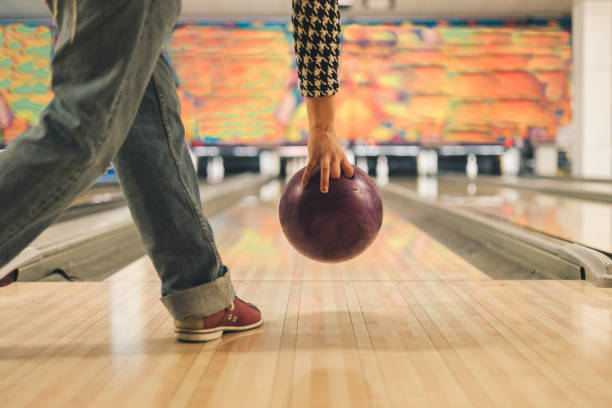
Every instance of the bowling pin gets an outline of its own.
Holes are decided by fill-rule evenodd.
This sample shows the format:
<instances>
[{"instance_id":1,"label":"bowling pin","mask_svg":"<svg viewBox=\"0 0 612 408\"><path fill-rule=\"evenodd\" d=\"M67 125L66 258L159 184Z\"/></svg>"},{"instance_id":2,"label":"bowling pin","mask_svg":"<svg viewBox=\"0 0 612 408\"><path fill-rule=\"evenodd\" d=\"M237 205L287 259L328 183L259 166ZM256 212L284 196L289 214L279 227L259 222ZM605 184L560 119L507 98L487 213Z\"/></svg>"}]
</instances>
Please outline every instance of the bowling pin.
<instances>
[{"instance_id":1,"label":"bowling pin","mask_svg":"<svg viewBox=\"0 0 612 408\"><path fill-rule=\"evenodd\" d=\"M274 177L278 177L280 176L281 166L281 159L279 153L276 151L271 151L270 153L269 151L270 163L270 175Z\"/></svg>"},{"instance_id":2,"label":"bowling pin","mask_svg":"<svg viewBox=\"0 0 612 408\"><path fill-rule=\"evenodd\" d=\"M438 154L436 150L426 149L428 150L419 150L417 157L417 169L418 175L426 176L430 176L438 174Z\"/></svg>"},{"instance_id":3,"label":"bowling pin","mask_svg":"<svg viewBox=\"0 0 612 408\"><path fill-rule=\"evenodd\" d=\"M287 179L290 179L295 173L296 172L295 167L295 160L294 158L290 158L287 160L286 167L286 175Z\"/></svg>"},{"instance_id":4,"label":"bowling pin","mask_svg":"<svg viewBox=\"0 0 612 408\"><path fill-rule=\"evenodd\" d=\"M218 175L218 180L219 182L223 181L225 172L224 166L224 162L223 158L219 156L217 159Z\"/></svg>"},{"instance_id":5,"label":"bowling pin","mask_svg":"<svg viewBox=\"0 0 612 408\"><path fill-rule=\"evenodd\" d=\"M502 166L502 173L505 177L512 178L517 177L520 169L520 152L518 148L509 148L503 153L501 162Z\"/></svg>"},{"instance_id":6,"label":"bowling pin","mask_svg":"<svg viewBox=\"0 0 612 408\"><path fill-rule=\"evenodd\" d=\"M478 174L478 169L477 160L476 156L472 153L470 153L467 158L466 170L466 174L468 178L468 179L472 180L476 178Z\"/></svg>"},{"instance_id":7,"label":"bowling pin","mask_svg":"<svg viewBox=\"0 0 612 408\"><path fill-rule=\"evenodd\" d=\"M207 161L206 169L207 177L207 181L210 183L212 183L214 179L214 162L213 164L214 158L210 157L209 157Z\"/></svg>"},{"instance_id":8,"label":"bowling pin","mask_svg":"<svg viewBox=\"0 0 612 408\"><path fill-rule=\"evenodd\" d=\"M380 185L384 185L388 184L389 179L388 174L389 176L388 158L385 156L378 156L377 161L376 169L377 183Z\"/></svg>"},{"instance_id":9,"label":"bowling pin","mask_svg":"<svg viewBox=\"0 0 612 408\"><path fill-rule=\"evenodd\" d=\"M345 150L345 154L349 162L354 165L355 163L355 155L353 151L351 150ZM361 166L357 166L359 167L363 169ZM366 172L367 174L367 170L363 170Z\"/></svg>"},{"instance_id":10,"label":"bowling pin","mask_svg":"<svg viewBox=\"0 0 612 408\"><path fill-rule=\"evenodd\" d=\"M273 151L262 151L259 156L260 174L273 177L277 177L280 173L280 157L277 152Z\"/></svg>"},{"instance_id":11,"label":"bowling pin","mask_svg":"<svg viewBox=\"0 0 612 408\"><path fill-rule=\"evenodd\" d=\"M268 175L270 172L270 163L268 153L270 152L265 151L261 151L259 155L259 171L261 175Z\"/></svg>"},{"instance_id":12,"label":"bowling pin","mask_svg":"<svg viewBox=\"0 0 612 408\"><path fill-rule=\"evenodd\" d=\"M218 165L218 161L216 157L213 157L210 163L211 168L210 175L210 180L208 180L212 183L216 183L218 179L219 169Z\"/></svg>"},{"instance_id":13,"label":"bowling pin","mask_svg":"<svg viewBox=\"0 0 612 408\"><path fill-rule=\"evenodd\" d=\"M363 157L359 157L357 160L357 164L355 164L367 174L369 172L369 168L367 158Z\"/></svg>"},{"instance_id":14,"label":"bowling pin","mask_svg":"<svg viewBox=\"0 0 612 408\"><path fill-rule=\"evenodd\" d=\"M207 181L211 183L218 183L223 181L224 175L224 170L223 157L217 156L209 160L207 167Z\"/></svg>"}]
</instances>

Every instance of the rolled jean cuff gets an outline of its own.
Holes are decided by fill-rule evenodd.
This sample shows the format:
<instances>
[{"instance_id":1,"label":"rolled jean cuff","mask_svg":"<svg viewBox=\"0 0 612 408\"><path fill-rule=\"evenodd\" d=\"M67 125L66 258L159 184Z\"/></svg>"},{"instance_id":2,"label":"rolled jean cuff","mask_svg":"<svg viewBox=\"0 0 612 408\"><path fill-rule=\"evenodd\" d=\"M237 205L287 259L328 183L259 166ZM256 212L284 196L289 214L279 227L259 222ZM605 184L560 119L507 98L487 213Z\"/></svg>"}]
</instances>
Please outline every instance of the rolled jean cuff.
<instances>
[{"instance_id":1,"label":"rolled jean cuff","mask_svg":"<svg viewBox=\"0 0 612 408\"><path fill-rule=\"evenodd\" d=\"M161 298L161 300L171 315L176 320L183 320L191 318L198 318L205 317L218 312L228 307L233 303L235 294L229 271L222 276L213 281L181 291L170 294Z\"/></svg>"}]
</instances>

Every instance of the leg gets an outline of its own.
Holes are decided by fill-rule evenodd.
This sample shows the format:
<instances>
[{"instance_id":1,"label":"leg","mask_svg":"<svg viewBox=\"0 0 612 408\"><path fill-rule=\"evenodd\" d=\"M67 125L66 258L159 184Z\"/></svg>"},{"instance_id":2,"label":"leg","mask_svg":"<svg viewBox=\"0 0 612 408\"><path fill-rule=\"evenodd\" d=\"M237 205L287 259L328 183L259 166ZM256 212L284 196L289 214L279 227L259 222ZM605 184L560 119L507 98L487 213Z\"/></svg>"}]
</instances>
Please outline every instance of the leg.
<instances>
[{"instance_id":1,"label":"leg","mask_svg":"<svg viewBox=\"0 0 612 408\"><path fill-rule=\"evenodd\" d=\"M52 64L52 87L55 97L41 115L40 126L21 134L0 157L0 266L14 257L61 213L79 193L92 183L106 168L121 146L133 122L145 90L155 66L164 40L174 25L180 9L180 0L119 0L111 2L102 2L95 0L61 0L52 2L58 6L54 12L59 31L58 42Z\"/></svg>"},{"instance_id":2,"label":"leg","mask_svg":"<svg viewBox=\"0 0 612 408\"><path fill-rule=\"evenodd\" d=\"M179 319L208 316L230 306L235 298L229 274L222 264L214 242L212 231L202 212L198 182L185 140L173 75L165 57L161 55L141 103L138 113L127 138L113 161L133 217L137 225L147 252L151 258L162 281L162 300L173 317Z\"/></svg>"}]
</instances>

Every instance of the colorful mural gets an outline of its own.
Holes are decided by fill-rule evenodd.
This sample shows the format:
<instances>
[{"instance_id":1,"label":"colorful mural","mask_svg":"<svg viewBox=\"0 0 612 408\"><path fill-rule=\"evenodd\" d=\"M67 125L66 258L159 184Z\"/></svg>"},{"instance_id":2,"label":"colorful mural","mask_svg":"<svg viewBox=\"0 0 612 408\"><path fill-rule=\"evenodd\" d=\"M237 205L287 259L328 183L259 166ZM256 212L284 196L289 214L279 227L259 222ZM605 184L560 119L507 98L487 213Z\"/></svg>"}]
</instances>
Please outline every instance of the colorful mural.
<instances>
[{"instance_id":1,"label":"colorful mural","mask_svg":"<svg viewBox=\"0 0 612 408\"><path fill-rule=\"evenodd\" d=\"M259 25L251 24L239 27L229 26L206 26L188 25L176 29L167 45L168 53L178 79L178 91L181 102L182 115L188 140L209 143L242 144L247 143L281 143L287 131L287 122L293 114L298 98L295 94L296 74L292 67L293 59L289 51L289 34L282 25Z\"/></svg>"},{"instance_id":2,"label":"colorful mural","mask_svg":"<svg viewBox=\"0 0 612 408\"><path fill-rule=\"evenodd\" d=\"M450 26L443 23L433 26L405 24L375 25L346 24L343 28L341 75L341 91L337 98L337 128L340 137L360 144L403 143L438 145L465 143L511 144L514 139L537 135L539 139L553 139L557 129L570 121L569 75L571 66L570 34L554 21L547 26L522 27L502 26ZM296 90L296 75L292 57L290 27L279 25L208 26L187 25L177 29L168 45L169 55L177 71L184 118L189 139L195 143L304 143L307 128L305 107Z\"/></svg>"},{"instance_id":3,"label":"colorful mural","mask_svg":"<svg viewBox=\"0 0 612 408\"><path fill-rule=\"evenodd\" d=\"M41 25L36 26L21 24L12 24L8 25L0 25L0 146L5 144L29 127L37 125L39 116L52 97L50 89L50 60L52 49L52 31L50 27Z\"/></svg>"},{"instance_id":4,"label":"colorful mural","mask_svg":"<svg viewBox=\"0 0 612 408\"><path fill-rule=\"evenodd\" d=\"M569 123L571 116L569 86L571 51L569 32L556 22L545 25L525 27L433 24L428 25L398 24L379 25L349 23L343 26L341 90L337 98L337 129L339 137L358 144L412 143L435 146L440 145L474 143L510 144L518 138L554 139L557 129ZM167 45L167 51L175 69L187 138L192 144L300 144L306 141L307 124L305 106L298 92L290 26L283 24L245 23L241 24L185 25L176 28ZM0 144L6 143L28 127L36 125L41 111L51 98L49 66L52 37L50 26L0 25Z\"/></svg>"}]
</instances>

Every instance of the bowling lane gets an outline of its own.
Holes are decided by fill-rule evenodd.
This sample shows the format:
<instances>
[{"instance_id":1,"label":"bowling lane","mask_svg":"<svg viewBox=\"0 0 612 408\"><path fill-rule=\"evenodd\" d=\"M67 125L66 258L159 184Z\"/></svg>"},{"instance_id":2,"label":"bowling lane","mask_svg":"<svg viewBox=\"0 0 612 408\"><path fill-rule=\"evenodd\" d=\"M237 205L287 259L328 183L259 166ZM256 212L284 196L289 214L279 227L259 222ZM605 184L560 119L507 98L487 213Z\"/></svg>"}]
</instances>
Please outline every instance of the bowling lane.
<instances>
[{"instance_id":1,"label":"bowling lane","mask_svg":"<svg viewBox=\"0 0 612 408\"><path fill-rule=\"evenodd\" d=\"M381 231L373 245L357 258L341 264L324 264L307 259L295 251L285 239L279 224L277 211L282 182L272 181L261 188L258 195L247 195L235 206L212 217L211 221L223 260L231 268L234 281L353 281L443 280L490 279L487 275L469 263L426 233L404 219L395 211L386 207ZM131 273L128 268L110 279L117 280L130 279Z\"/></svg>"},{"instance_id":2,"label":"bowling lane","mask_svg":"<svg viewBox=\"0 0 612 408\"><path fill-rule=\"evenodd\" d=\"M476 184L463 179L456 178L452 180L446 179L424 178L398 179L391 181L415 190L423 197L437 200L448 205L467 208L477 212L503 218L519 225L610 253L612 253L612 205L607 203L512 188L485 184Z\"/></svg>"},{"instance_id":3,"label":"bowling lane","mask_svg":"<svg viewBox=\"0 0 612 408\"><path fill-rule=\"evenodd\" d=\"M579 191L598 193L603 193L612 195L612 182L575 180L569 178L563 179L541 178L519 177L508 178L504 177L488 176L478 176L478 181L497 182L517 187L522 186L537 189L571 189Z\"/></svg>"},{"instance_id":4,"label":"bowling lane","mask_svg":"<svg viewBox=\"0 0 612 408\"><path fill-rule=\"evenodd\" d=\"M97 196L120 194L119 186L113 186L93 187L76 200L73 209L81 209L86 212L75 215L72 211L68 212L66 219L60 219L40 235L15 259L0 269L0 274L13 269L19 269L19 279L25 281L52 280L79 280L92 281L104 279L145 254L138 233L123 199L113 208L98 208L95 202ZM246 175L227 177L224 183L212 184L200 181L200 195L204 201L204 210L207 215L213 215L226 210L254 191L268 179L264 176L246 174Z\"/></svg>"},{"instance_id":5,"label":"bowling lane","mask_svg":"<svg viewBox=\"0 0 612 408\"><path fill-rule=\"evenodd\" d=\"M489 279L487 275L472 266L436 240L413 225L405 221L394 211L386 211L380 234L374 244L360 256L345 263L337 264L324 264L307 259L295 251L286 240L280 228L277 215L277 204L275 200L261 205L240 208L220 215L212 220L216 230L223 234L228 229L232 231L240 230L239 235L220 244L224 262L232 266L234 279L241 280L355 281L362 280L392 281L403 280L444 280Z\"/></svg>"},{"instance_id":6,"label":"bowling lane","mask_svg":"<svg viewBox=\"0 0 612 408\"><path fill-rule=\"evenodd\" d=\"M610 401L608 389L610 345L608 320L611 301L610 295L581 281L493 281L422 230L405 220L401 207L387 203L382 231L372 247L359 257L345 264L325 265L309 261L294 251L283 237L276 215L280 183L269 183L256 194L245 196L237 205L211 218L223 260L229 265L237 293L260 307L267 322L256 331L226 335L220 341L206 344L176 344L171 337L173 326L158 301L159 283L149 259L142 258L103 282L89 283L87 296L102 306L90 309L98 314L109 302L113 308L100 324L75 339L59 340L68 350L75 341L82 345L65 358L61 353L31 368L28 379L38 379L55 370L60 370L62 380L74 385L53 395L54 401L85 401L93 395L94 406L107 406L119 400L122 404L158 402L159 406L205 406L398 406L606 406ZM11 376L10 402L17 398L12 390L26 382L19 376ZM27 327L6 342L18 340L37 327ZM36 390L23 397L39 401L45 396ZM107 352L92 353L88 347L95 347ZM5 371L18 365L10 360ZM74 369L65 368L67 358ZM150 387L156 387L155 396L151 396ZM86 371L93 364L100 369ZM232 392L238 386L244 393ZM17 324L11 319L4 326Z\"/></svg>"},{"instance_id":7,"label":"bowling lane","mask_svg":"<svg viewBox=\"0 0 612 408\"><path fill-rule=\"evenodd\" d=\"M485 184L533 191L558 195L563 195L575 198L595 200L612 203L612 183L601 181L590 181L566 179L539 178L533 177L504 177L483 175L479 175L475 182L478 184ZM453 175L445 175L440 178L453 180L465 181L465 177Z\"/></svg>"},{"instance_id":8,"label":"bowling lane","mask_svg":"<svg viewBox=\"0 0 612 408\"><path fill-rule=\"evenodd\" d=\"M401 204L385 201L385 217L378 239L364 254L346 263L330 265L310 261L291 248L280 230L277 209L282 183L274 181L245 194L210 218L223 260L229 266L237 293L260 307L267 322L258 330L228 335L215 342L203 344L178 344L173 336L173 323L159 300L160 284L149 258L140 258L102 282L17 283L2 289L0 311L0 345L6 358L0 359L0 381L6 406L208 406L398 406L493 406L504 400L508 406L609 406L608 380L612 372L608 362L611 351L609 312L612 301L609 294L580 281L500 281L490 279L485 268L477 268L423 230L410 223ZM498 257L491 269L500 267Z\"/></svg>"},{"instance_id":9,"label":"bowling lane","mask_svg":"<svg viewBox=\"0 0 612 408\"><path fill-rule=\"evenodd\" d=\"M612 195L612 183L606 182L601 182L577 180L565 179L561 180L557 179L532 178L517 178L509 180L503 180L514 184L515 185L526 185L538 189L540 188L569 189L580 191L606 194L608 195Z\"/></svg>"}]
</instances>

